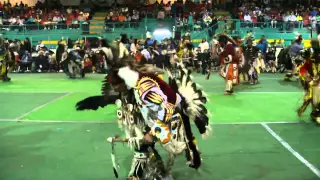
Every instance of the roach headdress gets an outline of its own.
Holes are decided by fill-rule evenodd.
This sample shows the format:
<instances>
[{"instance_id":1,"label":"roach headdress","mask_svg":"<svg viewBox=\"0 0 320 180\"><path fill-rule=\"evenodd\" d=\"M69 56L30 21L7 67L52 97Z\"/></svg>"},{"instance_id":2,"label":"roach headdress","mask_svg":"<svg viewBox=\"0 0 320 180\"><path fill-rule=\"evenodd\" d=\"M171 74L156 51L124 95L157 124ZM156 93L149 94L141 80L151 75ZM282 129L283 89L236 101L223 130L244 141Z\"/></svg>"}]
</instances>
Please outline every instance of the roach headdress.
<instances>
[{"instance_id":1,"label":"roach headdress","mask_svg":"<svg viewBox=\"0 0 320 180\"><path fill-rule=\"evenodd\" d=\"M219 43L220 42L222 42L226 44L227 42L231 42L233 45L237 45L237 42L230 36L224 33L220 34L217 35Z\"/></svg>"}]
</instances>

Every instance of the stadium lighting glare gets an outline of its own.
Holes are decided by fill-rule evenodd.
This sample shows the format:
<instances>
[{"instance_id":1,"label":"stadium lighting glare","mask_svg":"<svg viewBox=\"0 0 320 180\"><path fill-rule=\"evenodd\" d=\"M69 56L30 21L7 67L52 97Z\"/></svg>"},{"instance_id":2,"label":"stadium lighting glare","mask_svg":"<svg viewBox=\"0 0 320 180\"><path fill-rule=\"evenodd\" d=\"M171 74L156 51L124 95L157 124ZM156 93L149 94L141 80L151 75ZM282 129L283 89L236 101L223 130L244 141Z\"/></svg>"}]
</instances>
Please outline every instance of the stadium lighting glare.
<instances>
[{"instance_id":1,"label":"stadium lighting glare","mask_svg":"<svg viewBox=\"0 0 320 180\"><path fill-rule=\"evenodd\" d=\"M158 41L160 41L166 38L171 38L172 36L172 32L171 32L167 29L156 29L153 33L153 38Z\"/></svg>"}]
</instances>

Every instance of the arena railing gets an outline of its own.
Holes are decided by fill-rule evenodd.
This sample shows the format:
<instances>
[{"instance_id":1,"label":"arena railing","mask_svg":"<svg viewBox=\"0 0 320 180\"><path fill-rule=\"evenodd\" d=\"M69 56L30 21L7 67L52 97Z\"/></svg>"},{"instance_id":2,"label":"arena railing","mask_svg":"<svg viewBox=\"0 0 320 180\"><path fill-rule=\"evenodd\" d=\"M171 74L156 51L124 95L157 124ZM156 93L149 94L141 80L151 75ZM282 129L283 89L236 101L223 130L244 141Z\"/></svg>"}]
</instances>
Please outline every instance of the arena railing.
<instances>
[{"instance_id":1,"label":"arena railing","mask_svg":"<svg viewBox=\"0 0 320 180\"><path fill-rule=\"evenodd\" d=\"M236 34L241 34L244 32L249 32L247 31L256 32L271 32L276 34L281 33L296 33L294 34L303 33L310 33L310 34L315 31L312 30L315 29L316 24L313 25L313 29L311 24L303 24L303 22L292 22L294 23L288 22L278 22L273 24L270 22L255 22L257 23L251 22L245 22L241 21L238 19L228 19L224 21L220 21L219 26L219 28L226 32L230 31Z\"/></svg>"},{"instance_id":2,"label":"arena railing","mask_svg":"<svg viewBox=\"0 0 320 180\"><path fill-rule=\"evenodd\" d=\"M82 32L83 28L84 28L89 25L84 23L67 25L68 24L60 24L48 23L46 24L34 24L14 25L0 25L0 31L3 35L4 34L11 32L16 32L22 34L27 34L38 33L38 31L45 31L50 30L50 32L52 32L56 31L60 33L71 33L68 31L59 31L61 30L70 30L75 31Z\"/></svg>"}]
</instances>

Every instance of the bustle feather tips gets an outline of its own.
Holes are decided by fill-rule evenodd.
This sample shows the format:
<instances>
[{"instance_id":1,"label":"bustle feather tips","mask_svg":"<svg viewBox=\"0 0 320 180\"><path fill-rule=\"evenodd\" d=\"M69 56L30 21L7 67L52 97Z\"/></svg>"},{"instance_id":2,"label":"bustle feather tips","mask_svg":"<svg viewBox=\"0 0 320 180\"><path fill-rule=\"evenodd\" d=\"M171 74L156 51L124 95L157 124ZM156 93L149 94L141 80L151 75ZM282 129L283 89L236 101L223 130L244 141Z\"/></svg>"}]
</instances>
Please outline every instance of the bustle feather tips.
<instances>
[{"instance_id":1,"label":"bustle feather tips","mask_svg":"<svg viewBox=\"0 0 320 180\"><path fill-rule=\"evenodd\" d=\"M204 105L207 101L208 102L206 93L200 89L200 88L197 84L192 81L191 71L187 70L182 63L179 63L178 66L179 70L178 77L175 77L178 87L178 91L185 100L187 106L186 110L190 119L196 120L197 119L209 119L208 117L210 113L208 111ZM206 139L209 135L212 130L210 126L209 121L206 126L206 131L203 133L201 135L203 139ZM168 73L169 77L169 81L173 78L171 73Z\"/></svg>"}]
</instances>

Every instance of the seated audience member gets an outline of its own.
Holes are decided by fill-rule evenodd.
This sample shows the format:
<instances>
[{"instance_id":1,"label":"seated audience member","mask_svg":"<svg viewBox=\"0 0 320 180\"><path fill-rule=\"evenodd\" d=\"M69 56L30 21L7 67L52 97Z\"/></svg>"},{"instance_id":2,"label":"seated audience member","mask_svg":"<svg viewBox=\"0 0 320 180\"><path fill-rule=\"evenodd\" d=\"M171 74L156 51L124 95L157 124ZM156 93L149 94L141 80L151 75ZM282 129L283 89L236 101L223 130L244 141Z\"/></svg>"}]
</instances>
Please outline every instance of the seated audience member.
<instances>
[{"instance_id":1,"label":"seated audience member","mask_svg":"<svg viewBox=\"0 0 320 180\"><path fill-rule=\"evenodd\" d=\"M316 29L316 23L317 25L316 16L312 15L309 17L309 21L311 25L312 29Z\"/></svg>"},{"instance_id":2,"label":"seated audience member","mask_svg":"<svg viewBox=\"0 0 320 180\"><path fill-rule=\"evenodd\" d=\"M34 16L31 16L27 19L26 24L34 24L35 22L34 18L32 17Z\"/></svg>"},{"instance_id":3,"label":"seated audience member","mask_svg":"<svg viewBox=\"0 0 320 180\"><path fill-rule=\"evenodd\" d=\"M288 29L291 29L295 27L296 21L296 17L294 13L293 12L289 15L288 19L289 25Z\"/></svg>"},{"instance_id":4,"label":"seated audience member","mask_svg":"<svg viewBox=\"0 0 320 180\"><path fill-rule=\"evenodd\" d=\"M138 27L140 25L138 24L139 18L139 14L135 12L134 12L131 18L131 21L134 22L130 24L133 24L134 27Z\"/></svg>"},{"instance_id":5,"label":"seated audience member","mask_svg":"<svg viewBox=\"0 0 320 180\"><path fill-rule=\"evenodd\" d=\"M17 23L17 21L15 17L11 17L8 21L10 24L11 25L16 25Z\"/></svg>"},{"instance_id":6,"label":"seated audience member","mask_svg":"<svg viewBox=\"0 0 320 180\"><path fill-rule=\"evenodd\" d=\"M165 18L165 12L162 10L161 10L158 12L157 19L162 20Z\"/></svg>"},{"instance_id":7,"label":"seated audience member","mask_svg":"<svg viewBox=\"0 0 320 180\"><path fill-rule=\"evenodd\" d=\"M296 23L298 28L303 28L303 16L302 18L301 14L298 14L296 18Z\"/></svg>"},{"instance_id":8,"label":"seated audience member","mask_svg":"<svg viewBox=\"0 0 320 180\"><path fill-rule=\"evenodd\" d=\"M41 50L40 52L39 50L39 55L35 60L36 70L39 72L43 72L44 70L48 70L49 68L49 61L48 57L45 52L46 51Z\"/></svg>"},{"instance_id":9,"label":"seated audience member","mask_svg":"<svg viewBox=\"0 0 320 180\"><path fill-rule=\"evenodd\" d=\"M118 18L118 22L119 20L121 27L126 20L126 18L121 12Z\"/></svg>"}]
</instances>

